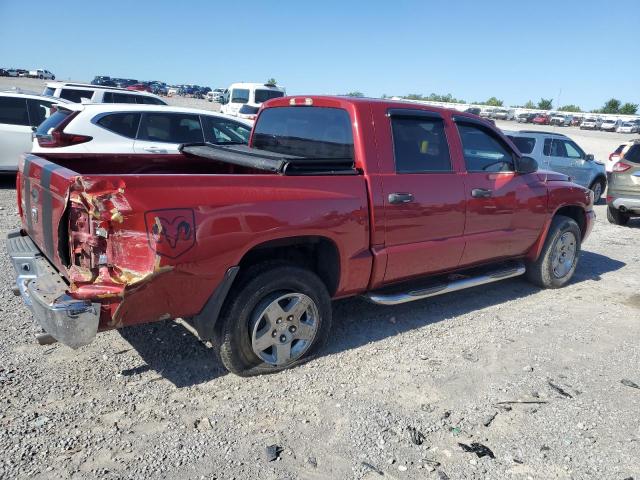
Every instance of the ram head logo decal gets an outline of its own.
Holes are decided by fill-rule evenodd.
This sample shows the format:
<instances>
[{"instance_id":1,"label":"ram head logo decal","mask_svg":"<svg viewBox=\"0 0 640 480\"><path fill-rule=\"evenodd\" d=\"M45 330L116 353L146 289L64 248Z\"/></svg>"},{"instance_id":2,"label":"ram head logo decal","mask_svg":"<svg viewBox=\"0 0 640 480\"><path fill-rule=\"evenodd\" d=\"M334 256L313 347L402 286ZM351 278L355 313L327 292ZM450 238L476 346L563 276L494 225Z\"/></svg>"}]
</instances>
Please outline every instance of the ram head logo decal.
<instances>
[{"instance_id":1,"label":"ram head logo decal","mask_svg":"<svg viewBox=\"0 0 640 480\"><path fill-rule=\"evenodd\" d=\"M145 212L145 219L146 229L150 247L155 250L158 255L174 259L182 255L195 245L195 215L193 209L183 208L170 209L153 210Z\"/></svg>"}]
</instances>

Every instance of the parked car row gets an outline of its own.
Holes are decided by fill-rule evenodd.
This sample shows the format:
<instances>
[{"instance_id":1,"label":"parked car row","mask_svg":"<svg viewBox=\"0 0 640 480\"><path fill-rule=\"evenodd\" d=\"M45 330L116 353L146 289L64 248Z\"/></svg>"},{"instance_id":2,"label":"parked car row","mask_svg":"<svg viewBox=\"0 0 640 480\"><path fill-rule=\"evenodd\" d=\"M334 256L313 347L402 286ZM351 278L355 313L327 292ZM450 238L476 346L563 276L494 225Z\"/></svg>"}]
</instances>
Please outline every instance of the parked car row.
<instances>
[{"instance_id":1,"label":"parked car row","mask_svg":"<svg viewBox=\"0 0 640 480\"><path fill-rule=\"evenodd\" d=\"M608 119L596 116L578 116L561 112L546 112L528 113L520 113L515 116L515 121L519 123L530 123L540 125L569 126L578 126L583 130L598 130L622 133L636 133L640 132L640 119L631 120L615 119Z\"/></svg>"},{"instance_id":2,"label":"parked car row","mask_svg":"<svg viewBox=\"0 0 640 480\"><path fill-rule=\"evenodd\" d=\"M15 68L8 69L0 68L0 76L11 77L23 77L44 79L51 80L55 80L55 75L51 72L45 69L35 69L31 70L19 69L13 69Z\"/></svg>"}]
</instances>

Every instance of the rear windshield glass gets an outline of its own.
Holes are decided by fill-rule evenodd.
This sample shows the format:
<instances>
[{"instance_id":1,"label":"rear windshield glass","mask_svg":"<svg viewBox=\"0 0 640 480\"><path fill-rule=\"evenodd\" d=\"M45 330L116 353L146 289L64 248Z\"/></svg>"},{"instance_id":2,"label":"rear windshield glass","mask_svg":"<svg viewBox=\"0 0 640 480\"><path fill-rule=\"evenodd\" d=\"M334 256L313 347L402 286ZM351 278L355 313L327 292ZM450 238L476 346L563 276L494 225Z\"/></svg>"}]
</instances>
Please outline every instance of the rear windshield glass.
<instances>
[{"instance_id":1,"label":"rear windshield glass","mask_svg":"<svg viewBox=\"0 0 640 480\"><path fill-rule=\"evenodd\" d=\"M261 103L273 98L283 97L284 93L280 91L268 90L263 90L255 89L255 103Z\"/></svg>"},{"instance_id":2,"label":"rear windshield glass","mask_svg":"<svg viewBox=\"0 0 640 480\"><path fill-rule=\"evenodd\" d=\"M327 159L353 159L353 139L351 121L348 113L344 109L319 107L280 107L265 109L260 115L254 128L253 147L278 153L294 155L310 158Z\"/></svg>"},{"instance_id":3,"label":"rear windshield glass","mask_svg":"<svg viewBox=\"0 0 640 480\"><path fill-rule=\"evenodd\" d=\"M232 91L230 103L248 103L249 99L249 90L247 89L233 89Z\"/></svg>"},{"instance_id":4,"label":"rear windshield glass","mask_svg":"<svg viewBox=\"0 0 640 480\"><path fill-rule=\"evenodd\" d=\"M640 164L640 144L633 144L629 149L624 155L624 159L633 163L637 163Z\"/></svg>"},{"instance_id":5,"label":"rear windshield glass","mask_svg":"<svg viewBox=\"0 0 640 480\"><path fill-rule=\"evenodd\" d=\"M535 138L529 137L519 137L507 136L516 146L521 153L526 154L530 154L533 150L535 146L536 142Z\"/></svg>"},{"instance_id":6,"label":"rear windshield glass","mask_svg":"<svg viewBox=\"0 0 640 480\"><path fill-rule=\"evenodd\" d=\"M41 123L36 132L36 135L40 136L45 135L49 135L51 131L64 121L64 120L71 112L63 109L59 109L54 113L42 123Z\"/></svg>"},{"instance_id":7,"label":"rear windshield glass","mask_svg":"<svg viewBox=\"0 0 640 480\"><path fill-rule=\"evenodd\" d=\"M90 90L63 89L61 91L60 98L68 100L75 103L80 103L83 98L90 99L92 98L94 92Z\"/></svg>"}]
</instances>

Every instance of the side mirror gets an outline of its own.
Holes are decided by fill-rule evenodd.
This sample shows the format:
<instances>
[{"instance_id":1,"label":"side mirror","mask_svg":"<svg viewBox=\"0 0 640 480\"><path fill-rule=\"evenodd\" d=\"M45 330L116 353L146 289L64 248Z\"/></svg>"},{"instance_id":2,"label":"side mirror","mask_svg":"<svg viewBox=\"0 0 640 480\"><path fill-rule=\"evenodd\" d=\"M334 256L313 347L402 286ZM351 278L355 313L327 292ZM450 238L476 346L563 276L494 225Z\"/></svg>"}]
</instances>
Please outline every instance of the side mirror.
<instances>
[{"instance_id":1,"label":"side mirror","mask_svg":"<svg viewBox=\"0 0 640 480\"><path fill-rule=\"evenodd\" d=\"M594 155L592 154L586 154L585 156L585 160L588 161L594 161Z\"/></svg>"},{"instance_id":2,"label":"side mirror","mask_svg":"<svg viewBox=\"0 0 640 480\"><path fill-rule=\"evenodd\" d=\"M535 173L538 169L538 163L533 157L523 156L517 159L517 173L524 174Z\"/></svg>"}]
</instances>

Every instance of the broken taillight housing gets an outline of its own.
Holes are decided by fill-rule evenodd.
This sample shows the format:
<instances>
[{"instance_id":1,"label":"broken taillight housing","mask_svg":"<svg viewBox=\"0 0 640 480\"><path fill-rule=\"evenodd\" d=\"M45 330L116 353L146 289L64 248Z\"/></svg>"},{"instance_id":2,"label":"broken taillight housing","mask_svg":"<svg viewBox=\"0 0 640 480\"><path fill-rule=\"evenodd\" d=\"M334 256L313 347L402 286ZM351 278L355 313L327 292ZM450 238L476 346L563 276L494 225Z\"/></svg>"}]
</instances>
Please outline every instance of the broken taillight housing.
<instances>
[{"instance_id":1,"label":"broken taillight housing","mask_svg":"<svg viewBox=\"0 0 640 480\"><path fill-rule=\"evenodd\" d=\"M37 140L40 147L51 148L65 147L85 143L93 139L93 137L89 136L66 133L63 131L73 118L79 114L79 112L72 112L56 127L51 132L49 135L45 135L37 136Z\"/></svg>"}]
</instances>

